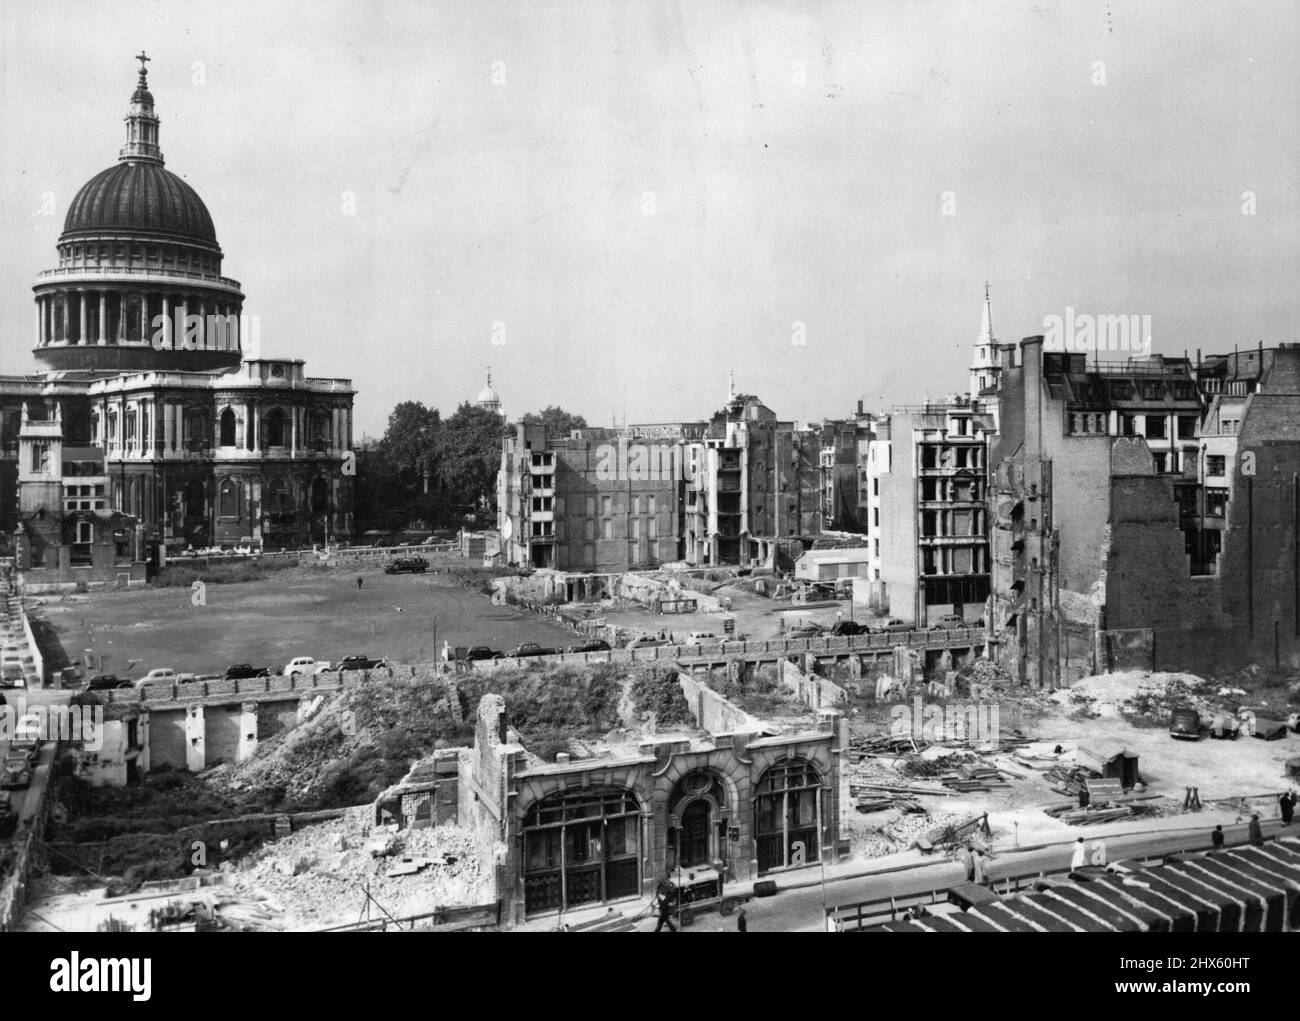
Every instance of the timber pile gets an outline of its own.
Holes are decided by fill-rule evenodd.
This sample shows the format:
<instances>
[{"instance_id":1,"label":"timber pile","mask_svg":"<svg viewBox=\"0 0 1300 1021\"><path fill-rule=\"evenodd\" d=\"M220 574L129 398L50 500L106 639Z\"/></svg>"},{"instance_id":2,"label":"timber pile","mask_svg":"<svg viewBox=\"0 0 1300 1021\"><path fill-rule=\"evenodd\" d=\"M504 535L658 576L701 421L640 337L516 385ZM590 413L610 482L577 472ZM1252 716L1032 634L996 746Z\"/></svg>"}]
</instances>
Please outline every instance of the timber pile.
<instances>
[{"instance_id":1,"label":"timber pile","mask_svg":"<svg viewBox=\"0 0 1300 1021\"><path fill-rule=\"evenodd\" d=\"M941 776L941 782L951 789L962 793L987 792L995 788L1005 788L1011 785L1000 770L980 760L961 764L956 774L949 773Z\"/></svg>"},{"instance_id":2,"label":"timber pile","mask_svg":"<svg viewBox=\"0 0 1300 1021\"><path fill-rule=\"evenodd\" d=\"M1053 790L1060 794L1077 798L1080 792L1084 789L1085 781L1094 775L1084 768L1077 766L1068 766L1058 763L1046 770L1045 777L1050 783Z\"/></svg>"},{"instance_id":3,"label":"timber pile","mask_svg":"<svg viewBox=\"0 0 1300 1021\"><path fill-rule=\"evenodd\" d=\"M1103 806L1091 805L1086 808L1078 808L1076 803L1071 802L1048 805L1043 808L1046 813L1070 825L1087 825L1117 820L1154 811L1157 806L1152 803L1163 796L1157 794L1131 794L1111 799L1109 803Z\"/></svg>"}]
</instances>

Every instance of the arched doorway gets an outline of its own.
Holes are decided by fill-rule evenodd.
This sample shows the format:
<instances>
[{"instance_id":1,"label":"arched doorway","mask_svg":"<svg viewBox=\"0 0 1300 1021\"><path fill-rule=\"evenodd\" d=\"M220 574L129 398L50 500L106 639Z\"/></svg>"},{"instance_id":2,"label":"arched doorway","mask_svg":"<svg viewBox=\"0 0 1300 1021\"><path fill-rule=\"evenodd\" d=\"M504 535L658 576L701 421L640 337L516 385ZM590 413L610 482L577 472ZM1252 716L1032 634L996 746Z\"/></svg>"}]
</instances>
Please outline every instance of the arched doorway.
<instances>
[{"instance_id":1,"label":"arched doorway","mask_svg":"<svg viewBox=\"0 0 1300 1021\"><path fill-rule=\"evenodd\" d=\"M776 762L764 772L755 790L755 832L759 875L774 869L813 863L819 860L821 824L821 779L815 766L801 758L790 758Z\"/></svg>"},{"instance_id":2,"label":"arched doorway","mask_svg":"<svg viewBox=\"0 0 1300 1021\"><path fill-rule=\"evenodd\" d=\"M525 907L526 914L567 909L583 904L637 896L640 892L641 809L633 792L627 789L599 788L553 794L533 805L527 812L523 826Z\"/></svg>"},{"instance_id":3,"label":"arched doorway","mask_svg":"<svg viewBox=\"0 0 1300 1021\"><path fill-rule=\"evenodd\" d=\"M709 865L729 860L727 833L731 806L726 787L720 779L707 769L695 769L683 776L675 785L670 800L670 814L665 863L670 872L678 867L687 868Z\"/></svg>"}]
</instances>

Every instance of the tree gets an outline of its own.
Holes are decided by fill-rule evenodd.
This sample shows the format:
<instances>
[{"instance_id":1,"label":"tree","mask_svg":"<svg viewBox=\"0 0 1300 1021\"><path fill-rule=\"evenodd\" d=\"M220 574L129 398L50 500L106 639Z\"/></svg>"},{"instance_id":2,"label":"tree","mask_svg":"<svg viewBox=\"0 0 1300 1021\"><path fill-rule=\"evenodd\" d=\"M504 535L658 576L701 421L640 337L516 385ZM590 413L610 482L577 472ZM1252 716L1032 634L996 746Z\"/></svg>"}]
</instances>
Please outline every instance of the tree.
<instances>
[{"instance_id":1,"label":"tree","mask_svg":"<svg viewBox=\"0 0 1300 1021\"><path fill-rule=\"evenodd\" d=\"M505 430L501 415L465 402L460 405L455 414L441 423L437 447L437 467L438 479L452 502L464 506L476 506L483 501L495 508L496 485L501 459L501 443Z\"/></svg>"},{"instance_id":2,"label":"tree","mask_svg":"<svg viewBox=\"0 0 1300 1021\"><path fill-rule=\"evenodd\" d=\"M427 408L419 401L407 401L398 404L390 414L387 429L379 445L380 455L393 469L409 478L414 475L419 479L421 491L427 492L430 480L435 473L440 414L437 409Z\"/></svg>"},{"instance_id":3,"label":"tree","mask_svg":"<svg viewBox=\"0 0 1300 1021\"><path fill-rule=\"evenodd\" d=\"M548 406L539 413L530 412L521 418L520 422L525 425L544 425L548 432L560 436L566 436L574 429L587 428L587 422L583 416L569 413L557 406Z\"/></svg>"}]
</instances>

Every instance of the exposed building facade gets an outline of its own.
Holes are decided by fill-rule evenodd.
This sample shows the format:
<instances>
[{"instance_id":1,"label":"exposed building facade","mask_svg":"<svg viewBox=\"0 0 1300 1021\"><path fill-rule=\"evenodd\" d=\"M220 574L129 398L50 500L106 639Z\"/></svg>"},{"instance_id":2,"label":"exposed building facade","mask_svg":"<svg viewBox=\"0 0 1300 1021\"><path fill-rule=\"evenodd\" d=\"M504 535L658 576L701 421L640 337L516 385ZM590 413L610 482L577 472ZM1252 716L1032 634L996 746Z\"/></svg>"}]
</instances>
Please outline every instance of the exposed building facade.
<instances>
[{"instance_id":1,"label":"exposed building facade","mask_svg":"<svg viewBox=\"0 0 1300 1021\"><path fill-rule=\"evenodd\" d=\"M1042 337L1030 337L1015 347L1001 346L1001 431L995 445L993 572L990 625L1002 635L1001 654L1014 674L1028 683L1052 686L1092 672L1131 666L1204 672L1217 665L1300 662L1300 347L1289 345L1201 360L1154 358L1107 364L1078 353L1044 351Z\"/></svg>"},{"instance_id":2,"label":"exposed building facade","mask_svg":"<svg viewBox=\"0 0 1300 1021\"><path fill-rule=\"evenodd\" d=\"M694 566L773 564L802 537L819 535L823 522L821 432L780 420L754 396L733 396L711 421L637 425L618 429L584 428L559 437L538 426L519 425L504 441L498 483L498 511L504 557L508 563L568 571L611 572L681 561Z\"/></svg>"}]
</instances>

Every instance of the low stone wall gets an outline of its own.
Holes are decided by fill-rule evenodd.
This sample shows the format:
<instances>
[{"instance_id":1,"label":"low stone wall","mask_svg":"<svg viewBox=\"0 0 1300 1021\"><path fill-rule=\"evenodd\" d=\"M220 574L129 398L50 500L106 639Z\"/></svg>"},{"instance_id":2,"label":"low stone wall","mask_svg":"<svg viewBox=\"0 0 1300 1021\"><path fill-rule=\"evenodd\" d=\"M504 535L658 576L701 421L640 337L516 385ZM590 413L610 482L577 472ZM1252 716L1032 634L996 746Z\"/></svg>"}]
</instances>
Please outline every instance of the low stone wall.
<instances>
[{"instance_id":1,"label":"low stone wall","mask_svg":"<svg viewBox=\"0 0 1300 1021\"><path fill-rule=\"evenodd\" d=\"M805 673L789 660L781 660L780 665L780 682L783 688L791 692L803 704L811 710L838 708L848 699L846 690L829 680Z\"/></svg>"},{"instance_id":2,"label":"low stone wall","mask_svg":"<svg viewBox=\"0 0 1300 1021\"><path fill-rule=\"evenodd\" d=\"M696 720L697 726L712 734L743 732L757 732L763 730L763 724L703 683L686 674L679 674L678 679L684 696Z\"/></svg>"}]
</instances>

